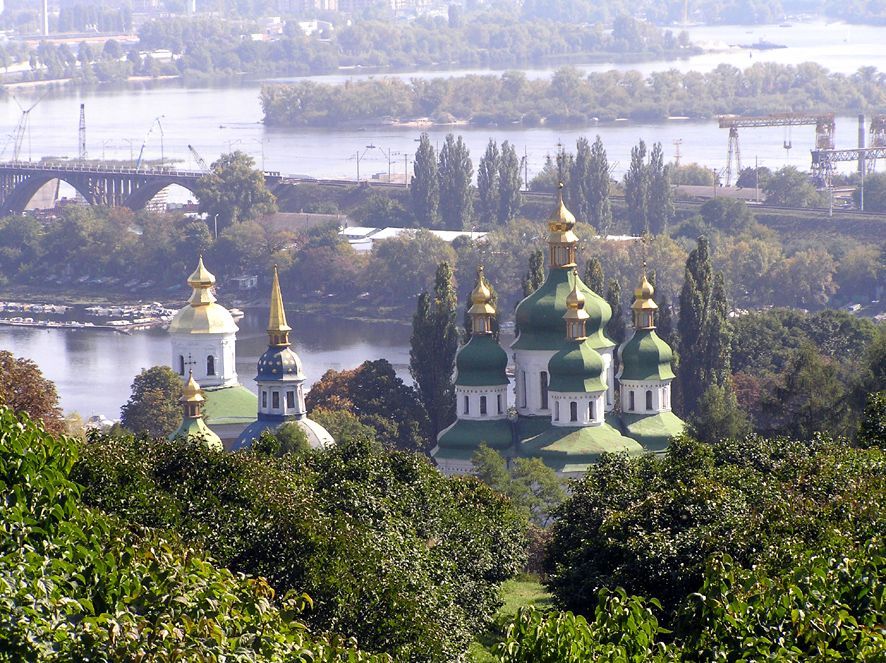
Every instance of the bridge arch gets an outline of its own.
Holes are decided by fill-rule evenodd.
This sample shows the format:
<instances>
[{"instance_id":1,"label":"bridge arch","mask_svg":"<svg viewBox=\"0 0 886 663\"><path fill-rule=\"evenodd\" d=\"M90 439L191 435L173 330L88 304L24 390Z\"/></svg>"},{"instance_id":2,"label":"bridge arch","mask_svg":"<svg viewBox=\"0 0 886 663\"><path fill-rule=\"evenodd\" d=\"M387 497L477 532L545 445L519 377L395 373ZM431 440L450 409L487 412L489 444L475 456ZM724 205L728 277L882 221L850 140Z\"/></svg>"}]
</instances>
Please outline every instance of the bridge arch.
<instances>
[{"instance_id":1,"label":"bridge arch","mask_svg":"<svg viewBox=\"0 0 886 663\"><path fill-rule=\"evenodd\" d=\"M168 186L177 185L187 190L196 196L195 187L196 181L192 179L187 179L170 177L161 179L153 179L138 186L123 202L124 206L135 211L144 209L147 205L157 194Z\"/></svg>"},{"instance_id":2,"label":"bridge arch","mask_svg":"<svg viewBox=\"0 0 886 663\"><path fill-rule=\"evenodd\" d=\"M25 211L28 204L31 200L44 185L56 179L64 182L76 190L90 205L94 204L92 193L77 176L66 177L62 174L56 173L41 173L31 175L16 184L4 201L2 212L6 214L19 214Z\"/></svg>"}]
</instances>

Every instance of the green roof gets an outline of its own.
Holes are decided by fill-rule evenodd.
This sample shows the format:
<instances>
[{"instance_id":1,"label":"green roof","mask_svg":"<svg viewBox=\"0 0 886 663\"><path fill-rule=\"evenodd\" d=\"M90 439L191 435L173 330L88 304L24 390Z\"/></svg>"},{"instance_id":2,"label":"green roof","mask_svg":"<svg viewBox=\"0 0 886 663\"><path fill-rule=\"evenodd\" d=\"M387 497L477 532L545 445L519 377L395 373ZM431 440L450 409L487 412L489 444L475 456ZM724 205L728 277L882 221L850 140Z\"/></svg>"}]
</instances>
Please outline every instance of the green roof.
<instances>
[{"instance_id":1,"label":"green roof","mask_svg":"<svg viewBox=\"0 0 886 663\"><path fill-rule=\"evenodd\" d=\"M620 351L622 367L619 379L624 380L667 380L675 378L671 365L672 359L672 352L668 344L658 337L654 329L638 329L622 347Z\"/></svg>"},{"instance_id":2,"label":"green roof","mask_svg":"<svg viewBox=\"0 0 886 663\"><path fill-rule=\"evenodd\" d=\"M645 452L642 446L635 441L622 435L617 429L607 422L599 426L579 427L565 427L551 426L544 432L523 442L520 446L519 452L521 456L541 458L546 465L560 472L584 472L588 466L597 462L603 453L616 453L625 452L631 455L639 455Z\"/></svg>"},{"instance_id":3,"label":"green roof","mask_svg":"<svg viewBox=\"0 0 886 663\"><path fill-rule=\"evenodd\" d=\"M491 386L508 384L508 379L506 373L508 358L507 354L494 339L491 334L474 334L465 346L461 348L456 357L456 377L455 384L462 386Z\"/></svg>"},{"instance_id":4,"label":"green roof","mask_svg":"<svg viewBox=\"0 0 886 663\"><path fill-rule=\"evenodd\" d=\"M498 450L507 449L513 447L513 437L510 423L506 418L488 421L458 420L448 428L444 430L438 438L438 446L441 450L446 449L451 451L457 449L473 451L482 444Z\"/></svg>"},{"instance_id":5,"label":"green roof","mask_svg":"<svg viewBox=\"0 0 886 663\"><path fill-rule=\"evenodd\" d=\"M167 437L171 440L181 438L201 441L210 449L220 451L224 449L222 442L218 435L209 428L202 417L185 417L178 429Z\"/></svg>"},{"instance_id":6,"label":"green roof","mask_svg":"<svg viewBox=\"0 0 886 663\"><path fill-rule=\"evenodd\" d=\"M511 348L521 350L558 350L564 344L566 327L563 317L567 309L565 300L572 289L570 277L571 268L551 268L548 273L546 280L539 289L520 302L516 312L516 325L520 333ZM611 317L611 308L607 302L578 279L579 291L586 297L585 309L590 317L587 322L588 343L595 349L611 347L615 345L602 331Z\"/></svg>"},{"instance_id":7,"label":"green roof","mask_svg":"<svg viewBox=\"0 0 886 663\"><path fill-rule=\"evenodd\" d=\"M564 347L555 354L550 360L548 366L550 378L549 390L557 392L580 392L584 393L606 391L606 386L601 377L603 370L603 362L599 353L586 341L567 340Z\"/></svg>"},{"instance_id":8,"label":"green roof","mask_svg":"<svg viewBox=\"0 0 886 663\"><path fill-rule=\"evenodd\" d=\"M653 415L643 415L622 413L621 418L626 435L636 440L648 451L661 451L667 448L672 437L680 434L684 431L686 424L669 410Z\"/></svg>"},{"instance_id":9,"label":"green roof","mask_svg":"<svg viewBox=\"0 0 886 663\"><path fill-rule=\"evenodd\" d=\"M518 439L522 441L540 434L546 430L552 425L550 416L520 416L517 421Z\"/></svg>"},{"instance_id":10,"label":"green roof","mask_svg":"<svg viewBox=\"0 0 886 663\"><path fill-rule=\"evenodd\" d=\"M204 416L209 426L227 424L247 424L257 419L258 403L256 393L241 385L226 387L204 388L205 402L203 408Z\"/></svg>"}]
</instances>

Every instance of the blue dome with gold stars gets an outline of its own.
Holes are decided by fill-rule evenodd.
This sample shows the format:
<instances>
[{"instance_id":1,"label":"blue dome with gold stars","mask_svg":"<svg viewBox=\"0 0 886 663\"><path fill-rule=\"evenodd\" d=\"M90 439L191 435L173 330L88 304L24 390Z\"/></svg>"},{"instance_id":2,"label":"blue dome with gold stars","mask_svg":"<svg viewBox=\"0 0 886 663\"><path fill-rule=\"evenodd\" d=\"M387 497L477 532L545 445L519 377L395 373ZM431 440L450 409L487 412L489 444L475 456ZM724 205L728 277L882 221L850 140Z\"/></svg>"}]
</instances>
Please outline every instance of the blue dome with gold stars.
<instances>
[{"instance_id":1,"label":"blue dome with gold stars","mask_svg":"<svg viewBox=\"0 0 886 663\"><path fill-rule=\"evenodd\" d=\"M258 368L257 381L272 381L305 380L301 361L298 355L288 346L271 346L263 353L258 362Z\"/></svg>"}]
</instances>

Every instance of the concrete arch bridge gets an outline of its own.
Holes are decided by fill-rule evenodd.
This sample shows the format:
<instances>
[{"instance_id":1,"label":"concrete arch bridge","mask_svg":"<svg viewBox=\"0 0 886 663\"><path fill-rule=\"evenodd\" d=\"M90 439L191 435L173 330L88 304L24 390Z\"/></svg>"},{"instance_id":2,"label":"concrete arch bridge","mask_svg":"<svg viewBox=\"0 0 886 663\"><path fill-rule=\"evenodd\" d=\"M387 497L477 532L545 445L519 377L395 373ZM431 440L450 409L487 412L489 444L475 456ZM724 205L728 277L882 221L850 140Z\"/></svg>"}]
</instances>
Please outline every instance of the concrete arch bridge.
<instances>
[{"instance_id":1,"label":"concrete arch bridge","mask_svg":"<svg viewBox=\"0 0 886 663\"><path fill-rule=\"evenodd\" d=\"M137 168L59 162L2 162L0 166L0 215L23 213L33 196L47 183L55 179L61 180L75 189L88 204L113 207L125 207L135 210L143 209L161 190L171 185L179 185L193 193L198 180L203 176L203 172L161 167ZM280 180L280 173L269 172L265 174L267 184L273 184Z\"/></svg>"}]
</instances>

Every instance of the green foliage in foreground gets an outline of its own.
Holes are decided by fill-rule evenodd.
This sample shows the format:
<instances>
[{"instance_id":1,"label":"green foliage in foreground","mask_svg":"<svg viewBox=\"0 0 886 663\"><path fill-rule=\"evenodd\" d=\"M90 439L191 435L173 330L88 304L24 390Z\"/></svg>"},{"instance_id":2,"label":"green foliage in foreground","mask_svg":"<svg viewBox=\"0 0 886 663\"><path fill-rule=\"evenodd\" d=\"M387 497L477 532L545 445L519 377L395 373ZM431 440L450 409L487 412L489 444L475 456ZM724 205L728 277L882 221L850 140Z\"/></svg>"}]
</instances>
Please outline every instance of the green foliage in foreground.
<instances>
[{"instance_id":1,"label":"green foliage in foreground","mask_svg":"<svg viewBox=\"0 0 886 663\"><path fill-rule=\"evenodd\" d=\"M883 539L886 492L886 456L873 439L868 450L818 437L806 442L753 436L707 446L688 438L675 439L663 459L607 456L573 487L572 495L557 512L549 554L549 585L558 604L588 618L521 613L510 626L500 652L504 661L665 660L731 661L736 660L882 660L886 650L886 550ZM539 657L538 653L566 642L572 643L556 658Z\"/></svg>"},{"instance_id":2,"label":"green foliage in foreground","mask_svg":"<svg viewBox=\"0 0 886 663\"><path fill-rule=\"evenodd\" d=\"M385 661L388 657L370 656L323 638L312 638L296 617L309 602L306 597L275 600L275 592L263 578L250 578L217 567L203 554L187 547L176 538L141 528L128 528L123 521L82 505L79 486L68 477L77 457L76 441L64 437L54 438L24 416L19 421L9 408L0 408L0 647L0 661L178 661L187 660L288 661Z\"/></svg>"},{"instance_id":3,"label":"green foliage in foreground","mask_svg":"<svg viewBox=\"0 0 886 663\"><path fill-rule=\"evenodd\" d=\"M878 450L861 450L824 439L799 442L783 438L765 439L753 436L740 441L726 441L710 446L686 438L674 440L664 459L608 456L573 487L572 495L558 511L549 555L550 587L562 606L587 615L594 607L599 589L623 586L629 593L658 598L669 616L703 583L706 560L714 554L728 554L741 566L757 566L778 576L791 570L805 555L827 549L851 555L883 533L886 491L886 456Z\"/></svg>"},{"instance_id":4,"label":"green foliage in foreground","mask_svg":"<svg viewBox=\"0 0 886 663\"><path fill-rule=\"evenodd\" d=\"M417 454L385 451L362 435L326 450L279 458L265 454L211 452L191 443L99 436L85 443L74 473L85 486L84 500L131 523L174 531L188 543L203 547L230 570L265 577L278 594L305 592L313 598L313 608L301 617L311 628L354 636L364 650L389 653L398 661L450 661L459 659L475 634L488 626L498 606L498 586L522 567L525 521L504 498L474 479L447 479Z\"/></svg>"},{"instance_id":5,"label":"green foliage in foreground","mask_svg":"<svg viewBox=\"0 0 886 663\"><path fill-rule=\"evenodd\" d=\"M886 569L882 539L874 539L850 556L825 551L807 556L789 573L774 576L759 568L752 570L741 568L727 555L716 556L709 562L701 589L689 597L680 616L685 623L678 638L658 624L659 602L628 595L622 590L600 590L592 619L570 613L546 613L532 607L521 609L506 627L506 638L494 648L502 663L583 663L587 661L702 661L769 660L788 661L881 661L886 653L886 632L882 626L886 606L886 585L883 580Z\"/></svg>"}]
</instances>

